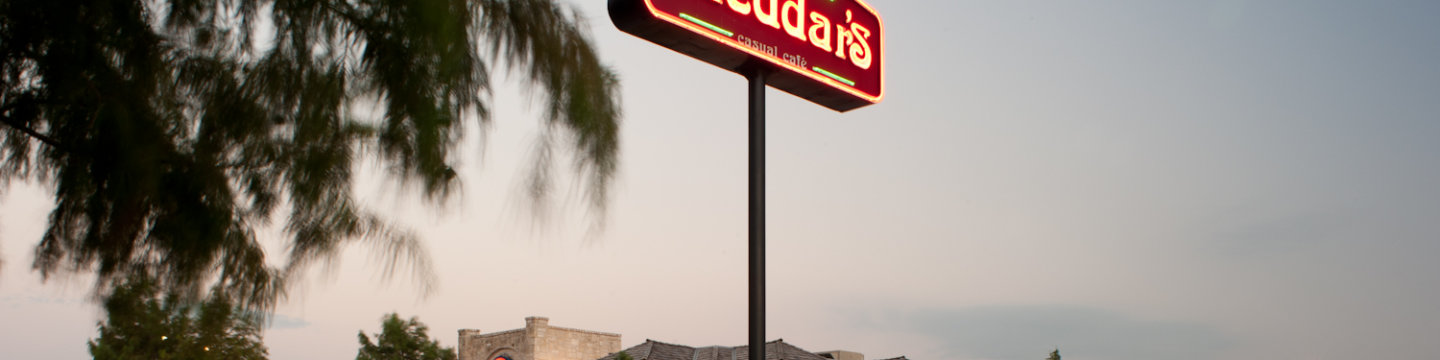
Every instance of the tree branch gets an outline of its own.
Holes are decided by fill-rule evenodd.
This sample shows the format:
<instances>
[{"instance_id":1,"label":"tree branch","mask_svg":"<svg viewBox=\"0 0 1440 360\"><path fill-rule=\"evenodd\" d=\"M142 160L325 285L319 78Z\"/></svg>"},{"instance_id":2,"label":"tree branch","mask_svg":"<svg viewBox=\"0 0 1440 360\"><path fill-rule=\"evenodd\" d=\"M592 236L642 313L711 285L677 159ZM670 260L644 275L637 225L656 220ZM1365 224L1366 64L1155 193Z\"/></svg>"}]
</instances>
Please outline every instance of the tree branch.
<instances>
[{"instance_id":1,"label":"tree branch","mask_svg":"<svg viewBox=\"0 0 1440 360\"><path fill-rule=\"evenodd\" d=\"M20 131L50 146L63 149L65 147L57 141L35 130L30 128L7 116L0 115L0 121L7 125Z\"/></svg>"}]
</instances>

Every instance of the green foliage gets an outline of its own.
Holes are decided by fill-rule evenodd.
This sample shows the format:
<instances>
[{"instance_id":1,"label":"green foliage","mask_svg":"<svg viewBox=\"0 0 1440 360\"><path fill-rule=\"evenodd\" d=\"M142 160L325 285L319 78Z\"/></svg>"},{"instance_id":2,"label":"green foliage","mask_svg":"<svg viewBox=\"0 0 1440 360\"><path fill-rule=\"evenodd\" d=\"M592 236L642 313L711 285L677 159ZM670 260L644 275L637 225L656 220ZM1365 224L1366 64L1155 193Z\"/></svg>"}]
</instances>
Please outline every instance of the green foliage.
<instances>
[{"instance_id":1,"label":"green foliage","mask_svg":"<svg viewBox=\"0 0 1440 360\"><path fill-rule=\"evenodd\" d=\"M632 358L628 353L624 351L620 351L616 356L614 360L633 360L633 356Z\"/></svg>"},{"instance_id":2,"label":"green foliage","mask_svg":"<svg viewBox=\"0 0 1440 360\"><path fill-rule=\"evenodd\" d=\"M1061 360L1061 356L1058 351L1058 348L1054 350L1050 354L1047 360Z\"/></svg>"},{"instance_id":3,"label":"green foliage","mask_svg":"<svg viewBox=\"0 0 1440 360\"><path fill-rule=\"evenodd\" d=\"M160 301L157 290L150 282L136 281L123 284L104 301L108 320L99 326L99 337L88 342L91 355L95 360L156 359L267 359L267 350L262 343L260 322L257 317L245 315L223 297L214 297L208 302L197 304L182 304L173 296Z\"/></svg>"},{"instance_id":4,"label":"green foliage","mask_svg":"<svg viewBox=\"0 0 1440 360\"><path fill-rule=\"evenodd\" d=\"M374 343L362 330L358 335L360 346L356 360L455 360L457 356L453 348L441 347L436 340L430 339L427 334L427 327L417 319L413 317L407 321L399 318L397 314L391 313L384 317L382 323L382 331L377 335Z\"/></svg>"},{"instance_id":5,"label":"green foliage","mask_svg":"<svg viewBox=\"0 0 1440 360\"><path fill-rule=\"evenodd\" d=\"M397 182L416 189L432 202L448 199L458 183L451 156L467 126L489 123L490 61L503 63L542 98L545 136L536 154L528 193L541 202L549 191L552 144L562 138L574 153L574 168L588 184L586 194L595 210L604 210L606 188L617 164L619 107L617 78L597 57L578 14L549 0L0 0L0 186L18 178L49 184L56 202L47 229L35 250L33 267L45 278L64 273L93 273L101 296L133 274L150 277L167 293L195 300L209 287L247 309L267 309L283 296L286 284L310 264L332 259L346 244L359 241L378 248L386 274L408 265L425 291L430 283L428 259L419 239L359 205L351 194L355 164L368 158L377 160ZM279 220L288 253L284 261L269 261L255 232Z\"/></svg>"}]
</instances>

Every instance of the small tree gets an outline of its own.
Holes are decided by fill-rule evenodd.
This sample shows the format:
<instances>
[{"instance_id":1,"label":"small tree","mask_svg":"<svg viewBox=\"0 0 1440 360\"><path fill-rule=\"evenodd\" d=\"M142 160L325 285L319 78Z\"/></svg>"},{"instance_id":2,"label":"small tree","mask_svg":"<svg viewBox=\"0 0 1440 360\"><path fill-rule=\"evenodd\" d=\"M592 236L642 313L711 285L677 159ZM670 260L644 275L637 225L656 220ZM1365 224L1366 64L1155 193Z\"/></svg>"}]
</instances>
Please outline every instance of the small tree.
<instances>
[{"instance_id":1,"label":"small tree","mask_svg":"<svg viewBox=\"0 0 1440 360\"><path fill-rule=\"evenodd\" d=\"M1061 356L1058 351L1058 348L1054 350L1050 354L1047 360L1061 360Z\"/></svg>"},{"instance_id":2,"label":"small tree","mask_svg":"<svg viewBox=\"0 0 1440 360\"><path fill-rule=\"evenodd\" d=\"M166 296L162 301L152 281L132 280L105 299L107 321L99 325L99 336L87 343L92 357L97 360L160 359L227 359L255 360L267 358L267 350L262 342L260 322L258 317L240 312L225 297L211 297L210 301L198 304L184 304L174 296Z\"/></svg>"},{"instance_id":3,"label":"small tree","mask_svg":"<svg viewBox=\"0 0 1440 360\"><path fill-rule=\"evenodd\" d=\"M396 313L390 313L382 319L382 331L376 337L374 342L361 330L357 336L361 345L356 360L456 360L457 356L453 348L441 347L436 340L430 339L427 334L428 328L414 316L407 321L400 319Z\"/></svg>"}]
</instances>

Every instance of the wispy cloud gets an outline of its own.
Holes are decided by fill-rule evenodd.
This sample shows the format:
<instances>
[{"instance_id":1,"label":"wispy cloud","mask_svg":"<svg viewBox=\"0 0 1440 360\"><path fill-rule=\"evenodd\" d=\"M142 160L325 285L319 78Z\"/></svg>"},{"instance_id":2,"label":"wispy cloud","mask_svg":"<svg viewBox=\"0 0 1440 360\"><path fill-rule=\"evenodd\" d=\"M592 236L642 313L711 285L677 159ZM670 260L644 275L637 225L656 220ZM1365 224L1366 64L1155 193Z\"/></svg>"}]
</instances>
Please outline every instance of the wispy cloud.
<instances>
[{"instance_id":1,"label":"wispy cloud","mask_svg":"<svg viewBox=\"0 0 1440 360\"><path fill-rule=\"evenodd\" d=\"M268 329L297 329L307 327L312 324L302 318L297 318L279 314L273 314L268 325L265 327Z\"/></svg>"},{"instance_id":2,"label":"wispy cloud","mask_svg":"<svg viewBox=\"0 0 1440 360\"><path fill-rule=\"evenodd\" d=\"M1217 226L1209 231L1214 234L1207 239L1201 239L1201 243L1208 244L1212 253L1222 257L1247 259L1266 258L1304 252L1345 241L1365 238L1357 227L1357 219L1365 218L1363 214L1333 214L1341 211L1310 210L1306 209L1287 214L1243 213L1230 220L1230 224Z\"/></svg>"},{"instance_id":3,"label":"wispy cloud","mask_svg":"<svg viewBox=\"0 0 1440 360\"><path fill-rule=\"evenodd\" d=\"M931 338L938 343L946 358L961 359L1038 359L1058 347L1066 359L1155 359L1196 360L1217 358L1235 342L1224 333L1204 324L1143 319L1112 310L1073 306L996 305L953 309L925 309L910 311L898 311L853 318L856 325L879 330L905 331Z\"/></svg>"}]
</instances>

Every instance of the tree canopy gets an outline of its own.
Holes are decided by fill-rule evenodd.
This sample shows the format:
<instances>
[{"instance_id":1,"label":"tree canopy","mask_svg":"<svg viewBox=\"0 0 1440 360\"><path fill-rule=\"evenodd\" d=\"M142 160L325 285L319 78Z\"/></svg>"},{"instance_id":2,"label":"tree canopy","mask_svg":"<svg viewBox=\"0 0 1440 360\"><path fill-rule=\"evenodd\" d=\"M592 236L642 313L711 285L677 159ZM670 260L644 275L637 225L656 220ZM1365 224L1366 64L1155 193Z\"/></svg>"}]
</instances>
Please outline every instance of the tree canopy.
<instances>
[{"instance_id":1,"label":"tree canopy","mask_svg":"<svg viewBox=\"0 0 1440 360\"><path fill-rule=\"evenodd\" d=\"M385 272L411 265L422 286L430 284L424 248L413 234L356 203L351 188L357 161L375 158L391 176L431 201L444 201L458 183L452 155L467 127L488 124L492 65L520 75L530 94L540 97L543 135L530 176L529 193L538 200L547 196L554 146L571 152L591 207L603 210L609 180L617 167L619 108L617 76L599 60L587 34L587 25L575 11L549 0L5 0L0 3L0 186L13 180L37 181L51 188L55 202L46 230L34 252L33 268L45 278L64 273L94 273L100 295L136 274L155 279L157 287L186 298L203 297L209 287L247 309L268 309L284 294L286 283L309 264L334 257L345 243L365 242L387 255ZM270 265L256 234L267 226L278 228L286 235L284 265Z\"/></svg>"},{"instance_id":2,"label":"tree canopy","mask_svg":"<svg viewBox=\"0 0 1440 360\"><path fill-rule=\"evenodd\" d=\"M416 318L412 317L408 320L401 320L395 312L385 316L382 321L382 329L380 333L376 334L374 343L362 330L358 335L358 339L361 346L357 354L356 360L455 360L457 355L454 349L440 346L437 340L430 339L427 333L428 328Z\"/></svg>"},{"instance_id":3,"label":"tree canopy","mask_svg":"<svg viewBox=\"0 0 1440 360\"><path fill-rule=\"evenodd\" d=\"M105 309L109 315L106 321L99 326L99 335L88 343L91 356L97 360L214 359L259 360L267 358L267 350L262 342L259 316L248 315L235 307L225 297L213 297L205 303L184 304L171 295L162 301L157 290L151 283L143 281L129 281L115 290L105 302Z\"/></svg>"}]
</instances>

